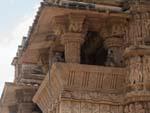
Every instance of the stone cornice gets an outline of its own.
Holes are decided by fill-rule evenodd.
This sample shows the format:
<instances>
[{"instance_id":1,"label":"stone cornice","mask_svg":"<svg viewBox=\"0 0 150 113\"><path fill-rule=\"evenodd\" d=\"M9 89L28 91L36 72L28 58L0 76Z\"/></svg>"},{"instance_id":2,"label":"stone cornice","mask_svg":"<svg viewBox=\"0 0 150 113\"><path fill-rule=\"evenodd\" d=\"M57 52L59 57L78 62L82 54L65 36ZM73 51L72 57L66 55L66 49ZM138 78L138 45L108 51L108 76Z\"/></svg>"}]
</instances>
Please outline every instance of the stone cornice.
<instances>
[{"instance_id":1,"label":"stone cornice","mask_svg":"<svg viewBox=\"0 0 150 113\"><path fill-rule=\"evenodd\" d=\"M143 45L139 46L132 46L128 48L126 48L124 55L125 58L134 57L135 56L139 56L150 55L150 47L148 46Z\"/></svg>"}]
</instances>

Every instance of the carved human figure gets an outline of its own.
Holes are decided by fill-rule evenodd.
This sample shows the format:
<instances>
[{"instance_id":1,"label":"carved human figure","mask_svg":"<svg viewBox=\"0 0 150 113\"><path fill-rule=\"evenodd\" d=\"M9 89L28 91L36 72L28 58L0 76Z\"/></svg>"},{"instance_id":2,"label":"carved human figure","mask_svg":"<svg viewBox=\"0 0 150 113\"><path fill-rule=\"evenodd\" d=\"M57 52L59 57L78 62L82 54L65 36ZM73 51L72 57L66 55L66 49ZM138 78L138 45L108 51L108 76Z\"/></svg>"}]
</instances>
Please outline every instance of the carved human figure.
<instances>
[{"instance_id":1,"label":"carved human figure","mask_svg":"<svg viewBox=\"0 0 150 113\"><path fill-rule=\"evenodd\" d=\"M143 78L142 69L142 59L139 55L137 58L136 68L135 66L136 70L136 73L135 73L137 76L137 80L135 81L139 82L143 82Z\"/></svg>"},{"instance_id":2,"label":"carved human figure","mask_svg":"<svg viewBox=\"0 0 150 113\"><path fill-rule=\"evenodd\" d=\"M142 66L142 60L140 56L135 57L131 58L130 63L130 67L129 65L130 69L130 76L129 74L130 78L129 76L130 82L131 84L135 84L136 83L144 81L143 80Z\"/></svg>"},{"instance_id":3,"label":"carved human figure","mask_svg":"<svg viewBox=\"0 0 150 113\"><path fill-rule=\"evenodd\" d=\"M112 50L108 50L107 61L106 62L106 66L115 66L114 55Z\"/></svg>"},{"instance_id":4,"label":"carved human figure","mask_svg":"<svg viewBox=\"0 0 150 113\"><path fill-rule=\"evenodd\" d=\"M135 108L134 104L130 104L129 107L129 113L135 113Z\"/></svg>"},{"instance_id":5,"label":"carved human figure","mask_svg":"<svg viewBox=\"0 0 150 113\"><path fill-rule=\"evenodd\" d=\"M124 111L124 113L129 113L129 107L127 106L125 106Z\"/></svg>"},{"instance_id":6,"label":"carved human figure","mask_svg":"<svg viewBox=\"0 0 150 113\"><path fill-rule=\"evenodd\" d=\"M144 58L143 62L144 66L143 72L144 76L144 81L148 80L149 78L150 80L150 56L144 56L143 60Z\"/></svg>"},{"instance_id":7,"label":"carved human figure","mask_svg":"<svg viewBox=\"0 0 150 113\"><path fill-rule=\"evenodd\" d=\"M135 107L136 113L145 113L145 109L143 108L142 104L141 104L137 102L136 104L135 102Z\"/></svg>"},{"instance_id":8,"label":"carved human figure","mask_svg":"<svg viewBox=\"0 0 150 113\"><path fill-rule=\"evenodd\" d=\"M62 54L64 53L56 52L52 59L52 62L64 62L64 59Z\"/></svg>"}]
</instances>

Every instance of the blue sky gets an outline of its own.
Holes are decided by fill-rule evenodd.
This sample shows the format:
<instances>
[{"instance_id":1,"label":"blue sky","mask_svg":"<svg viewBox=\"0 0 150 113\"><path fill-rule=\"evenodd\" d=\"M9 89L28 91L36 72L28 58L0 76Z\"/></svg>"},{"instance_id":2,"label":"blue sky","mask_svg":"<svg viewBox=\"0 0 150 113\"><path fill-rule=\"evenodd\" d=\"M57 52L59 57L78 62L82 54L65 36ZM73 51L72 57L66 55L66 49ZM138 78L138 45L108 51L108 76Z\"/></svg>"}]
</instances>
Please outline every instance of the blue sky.
<instances>
[{"instance_id":1,"label":"blue sky","mask_svg":"<svg viewBox=\"0 0 150 113\"><path fill-rule=\"evenodd\" d=\"M4 82L9 81L13 81L14 73L14 67L10 65L13 58L16 54L18 45L21 43L21 40L23 36L26 36L29 26L31 26L36 13L41 1L43 0L0 0L0 40L0 96L3 90Z\"/></svg>"}]
</instances>

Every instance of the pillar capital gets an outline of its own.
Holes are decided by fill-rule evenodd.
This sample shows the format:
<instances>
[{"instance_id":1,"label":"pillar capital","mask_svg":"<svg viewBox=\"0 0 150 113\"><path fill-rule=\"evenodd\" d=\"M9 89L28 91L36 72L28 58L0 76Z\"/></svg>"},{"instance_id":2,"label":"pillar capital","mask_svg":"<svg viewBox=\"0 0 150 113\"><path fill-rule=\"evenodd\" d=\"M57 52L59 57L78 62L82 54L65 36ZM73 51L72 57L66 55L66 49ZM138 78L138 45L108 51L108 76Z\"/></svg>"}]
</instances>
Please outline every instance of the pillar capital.
<instances>
[{"instance_id":1,"label":"pillar capital","mask_svg":"<svg viewBox=\"0 0 150 113\"><path fill-rule=\"evenodd\" d=\"M110 19L108 23L103 24L103 27L100 31L100 33L104 40L111 37L118 37L122 38L123 36L124 34L125 36L125 30L127 22L126 20L122 19Z\"/></svg>"},{"instance_id":2,"label":"pillar capital","mask_svg":"<svg viewBox=\"0 0 150 113\"><path fill-rule=\"evenodd\" d=\"M104 43L106 47L106 48L117 47L121 47L123 43L123 39L119 37L111 36L113 37L106 38L104 42Z\"/></svg>"},{"instance_id":3,"label":"pillar capital","mask_svg":"<svg viewBox=\"0 0 150 113\"><path fill-rule=\"evenodd\" d=\"M84 35L80 33L65 33L62 37L61 41L63 45L64 44L71 43L71 42L75 42L81 44L84 42Z\"/></svg>"}]
</instances>

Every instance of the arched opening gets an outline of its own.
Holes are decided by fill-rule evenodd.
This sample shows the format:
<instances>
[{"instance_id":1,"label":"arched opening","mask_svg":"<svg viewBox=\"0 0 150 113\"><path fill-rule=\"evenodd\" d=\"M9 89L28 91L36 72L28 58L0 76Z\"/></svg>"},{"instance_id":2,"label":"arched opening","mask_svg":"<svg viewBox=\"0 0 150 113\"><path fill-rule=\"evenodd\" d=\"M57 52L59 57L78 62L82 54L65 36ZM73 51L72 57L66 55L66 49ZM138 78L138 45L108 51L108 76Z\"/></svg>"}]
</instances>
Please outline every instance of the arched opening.
<instances>
[{"instance_id":1,"label":"arched opening","mask_svg":"<svg viewBox=\"0 0 150 113\"><path fill-rule=\"evenodd\" d=\"M86 39L85 37L85 41L81 48L81 64L97 65L101 65L105 66L105 65L107 58L107 53L108 53L106 48L104 47L103 40L100 36L99 33L91 31L90 30L87 34Z\"/></svg>"}]
</instances>

